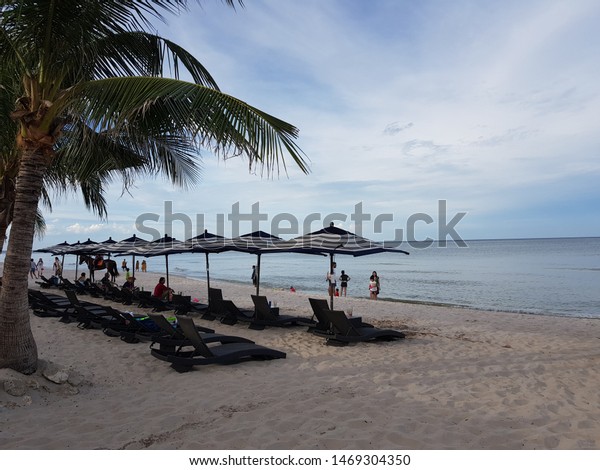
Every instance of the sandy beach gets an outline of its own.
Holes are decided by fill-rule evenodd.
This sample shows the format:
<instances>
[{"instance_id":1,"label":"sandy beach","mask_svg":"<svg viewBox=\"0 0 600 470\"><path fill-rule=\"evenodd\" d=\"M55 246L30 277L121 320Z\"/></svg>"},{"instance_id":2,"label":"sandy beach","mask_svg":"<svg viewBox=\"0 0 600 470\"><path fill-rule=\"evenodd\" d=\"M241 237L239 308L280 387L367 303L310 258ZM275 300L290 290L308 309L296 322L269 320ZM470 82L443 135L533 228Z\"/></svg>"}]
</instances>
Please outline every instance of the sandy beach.
<instances>
[{"instance_id":1,"label":"sandy beach","mask_svg":"<svg viewBox=\"0 0 600 470\"><path fill-rule=\"evenodd\" d=\"M129 344L96 330L79 330L76 325L30 315L41 362L39 372L29 377L5 369L0 371L0 449L600 449L600 324L599 320L480 311L364 299L336 298L336 308L345 309L376 325L405 331L407 338L395 342L363 343L348 347L327 347L323 338L311 334L301 327L252 330L241 324L231 326L195 318L196 323L226 333L239 335L287 353L287 359L199 367L182 375L149 354L149 343ZM260 291L278 304L282 313L311 315L307 294L265 289ZM240 307L251 307L252 286L212 282ZM171 276L171 287L206 302L205 282ZM69 380L59 385L41 375L48 362ZM136 273L137 285L150 290L159 279L157 273ZM121 309L142 313L142 309L114 304Z\"/></svg>"}]
</instances>

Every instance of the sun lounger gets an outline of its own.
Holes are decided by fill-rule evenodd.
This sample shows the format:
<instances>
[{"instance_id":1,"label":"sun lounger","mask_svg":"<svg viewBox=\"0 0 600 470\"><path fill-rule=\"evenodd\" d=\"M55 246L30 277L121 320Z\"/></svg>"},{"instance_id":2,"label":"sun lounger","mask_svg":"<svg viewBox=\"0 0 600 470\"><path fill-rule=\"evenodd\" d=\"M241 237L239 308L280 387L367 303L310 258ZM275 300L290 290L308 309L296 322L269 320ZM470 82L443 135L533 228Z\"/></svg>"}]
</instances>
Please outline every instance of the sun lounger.
<instances>
[{"instance_id":1,"label":"sun lounger","mask_svg":"<svg viewBox=\"0 0 600 470\"><path fill-rule=\"evenodd\" d=\"M40 317L62 317L74 312L71 302L63 296L39 291L34 289L28 289L29 304L34 314Z\"/></svg>"},{"instance_id":2,"label":"sun lounger","mask_svg":"<svg viewBox=\"0 0 600 470\"><path fill-rule=\"evenodd\" d=\"M343 311L329 310L323 312L332 324L333 335L328 338L328 344L335 345L343 345L351 343L366 341L383 340L388 341L403 338L405 337L404 333L395 330L387 329L381 329L373 327L360 327L354 326L352 322L348 319Z\"/></svg>"},{"instance_id":3,"label":"sun lounger","mask_svg":"<svg viewBox=\"0 0 600 470\"><path fill-rule=\"evenodd\" d=\"M156 343L159 344L159 350L165 353L168 352L173 353L185 346L191 346L191 342L183 333L177 325L173 325L169 320L162 315L153 313L148 315L159 329L160 327L160 332L154 335L151 347ZM215 333L214 330L195 325L196 329L205 343L219 342L223 344L232 343L253 343L253 341L242 337Z\"/></svg>"},{"instance_id":4,"label":"sun lounger","mask_svg":"<svg viewBox=\"0 0 600 470\"><path fill-rule=\"evenodd\" d=\"M264 329L265 326L277 326L282 327L300 325L309 326L315 324L315 321L309 318L305 317L278 314L280 310L271 308L266 297L267 296L262 296L250 295L255 306L255 316L249 328L256 329Z\"/></svg>"},{"instance_id":5,"label":"sun lounger","mask_svg":"<svg viewBox=\"0 0 600 470\"><path fill-rule=\"evenodd\" d=\"M308 331L319 336L331 336L334 334L332 325L330 320L324 312L330 311L329 304L326 299L322 299L308 298L313 312L313 317L317 319L317 323L313 326L309 326ZM356 327L373 327L373 325L363 322L361 317L351 317L347 319Z\"/></svg>"},{"instance_id":6,"label":"sun lounger","mask_svg":"<svg viewBox=\"0 0 600 470\"><path fill-rule=\"evenodd\" d=\"M175 306L171 302L152 296L151 292L147 291L138 291L137 294L138 306L142 308L151 308L153 312L158 312L170 310L174 310Z\"/></svg>"},{"instance_id":7,"label":"sun lounger","mask_svg":"<svg viewBox=\"0 0 600 470\"><path fill-rule=\"evenodd\" d=\"M209 288L209 309L201 318L209 320L213 320L218 317L220 318L222 323L232 325L239 321L248 322L252 321L254 314L254 310L244 309L238 308L233 301L223 299L222 289Z\"/></svg>"},{"instance_id":8,"label":"sun lounger","mask_svg":"<svg viewBox=\"0 0 600 470\"><path fill-rule=\"evenodd\" d=\"M210 307L206 304L196 302L192 302L191 296L177 295L174 294L171 302L175 309L175 313L180 315L192 313L202 313L206 311Z\"/></svg>"},{"instance_id":9,"label":"sun lounger","mask_svg":"<svg viewBox=\"0 0 600 470\"><path fill-rule=\"evenodd\" d=\"M40 275L40 277L41 281L36 281L36 284L40 285L40 287L45 288L57 288L61 286L62 281L59 280L59 278L55 278L61 282L54 282L53 279L49 279L42 275Z\"/></svg>"},{"instance_id":10,"label":"sun lounger","mask_svg":"<svg viewBox=\"0 0 600 470\"><path fill-rule=\"evenodd\" d=\"M178 316L177 320L182 332L191 343L193 350L189 351L181 351L175 354L165 353L157 349L151 349L151 354L155 357L159 359L170 363L172 368L179 372L187 372L197 365L218 364L231 364L249 360L264 360L269 359L286 358L286 353L252 343L229 343L209 347L197 331L193 321L190 317Z\"/></svg>"}]
</instances>

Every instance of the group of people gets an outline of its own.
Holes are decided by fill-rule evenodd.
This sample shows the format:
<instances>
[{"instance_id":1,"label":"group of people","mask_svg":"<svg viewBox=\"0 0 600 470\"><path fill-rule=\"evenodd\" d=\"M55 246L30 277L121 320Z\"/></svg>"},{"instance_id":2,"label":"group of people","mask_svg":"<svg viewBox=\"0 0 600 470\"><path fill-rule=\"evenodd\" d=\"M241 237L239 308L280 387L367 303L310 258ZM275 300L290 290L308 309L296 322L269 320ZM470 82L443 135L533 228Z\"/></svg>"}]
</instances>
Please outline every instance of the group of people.
<instances>
[{"instance_id":1,"label":"group of people","mask_svg":"<svg viewBox=\"0 0 600 470\"><path fill-rule=\"evenodd\" d=\"M329 286L329 296L347 296L347 291L348 283L351 279L349 275L342 269L341 274L337 279L335 270L338 265L334 262L330 271L326 272L326 280ZM369 281L369 298L376 301L380 291L380 279L376 271L373 271ZM340 288L337 287L337 281L340 280Z\"/></svg>"},{"instance_id":2,"label":"group of people","mask_svg":"<svg viewBox=\"0 0 600 470\"><path fill-rule=\"evenodd\" d=\"M30 260L30 276L33 280L33 278L37 279L41 277L43 275L44 267L43 259L41 257L36 263L32 257Z\"/></svg>"},{"instance_id":3,"label":"group of people","mask_svg":"<svg viewBox=\"0 0 600 470\"><path fill-rule=\"evenodd\" d=\"M135 270L136 272L140 272L140 266L141 268L141 272L147 272L147 264L146 260L142 260L141 264L140 261L136 259L135 266ZM126 259L123 259L121 265L122 271L129 271L129 268L128 268Z\"/></svg>"},{"instance_id":4,"label":"group of people","mask_svg":"<svg viewBox=\"0 0 600 470\"><path fill-rule=\"evenodd\" d=\"M171 300L174 293L173 289L167 286L165 277L160 277L158 282L153 291L153 296L165 300ZM122 263L122 270L126 272L126 280L122 287L132 292L139 290L135 285L136 278L130 272L125 258ZM36 279L43 275L44 265L42 257L36 262L31 258L30 276ZM53 265L53 274L50 280L59 284L62 277L63 266L58 257L55 257ZM111 280L108 270L97 284L103 290L107 291L109 287L115 285ZM91 281L86 272L82 272L74 283L79 286L84 288L91 285ZM143 273L147 271L147 264L146 260L142 260L142 262L136 261L136 272L141 268Z\"/></svg>"},{"instance_id":5,"label":"group of people","mask_svg":"<svg viewBox=\"0 0 600 470\"><path fill-rule=\"evenodd\" d=\"M43 277L44 273L44 261L40 257L36 263L32 257L30 260L30 277L32 278L39 279ZM53 265L53 273L50 280L54 282L55 278L58 284L62 275L62 264L57 256L55 258Z\"/></svg>"}]
</instances>

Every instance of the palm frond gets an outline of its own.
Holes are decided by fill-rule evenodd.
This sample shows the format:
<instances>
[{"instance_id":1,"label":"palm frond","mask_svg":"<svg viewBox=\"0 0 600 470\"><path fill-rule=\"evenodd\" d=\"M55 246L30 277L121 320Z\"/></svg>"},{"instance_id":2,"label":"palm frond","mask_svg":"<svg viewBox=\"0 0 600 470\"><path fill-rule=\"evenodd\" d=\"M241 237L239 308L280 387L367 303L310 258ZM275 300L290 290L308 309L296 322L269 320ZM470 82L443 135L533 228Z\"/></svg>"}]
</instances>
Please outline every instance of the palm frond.
<instances>
[{"instance_id":1,"label":"palm frond","mask_svg":"<svg viewBox=\"0 0 600 470\"><path fill-rule=\"evenodd\" d=\"M303 153L293 140L298 137L298 129L292 125L224 93L199 85L171 79L147 77L125 77L100 80L80 84L67 91L54 105L55 112L61 109L75 115L82 115L89 126L102 132L115 132L133 135L133 131L143 129L151 135L164 136L172 141L177 138L192 140L200 146L207 148L224 157L242 155L247 156L251 167L259 166L268 173L279 170L281 164L285 169L285 159L288 155L304 173L309 171ZM54 118L49 113L47 119Z\"/></svg>"}]
</instances>

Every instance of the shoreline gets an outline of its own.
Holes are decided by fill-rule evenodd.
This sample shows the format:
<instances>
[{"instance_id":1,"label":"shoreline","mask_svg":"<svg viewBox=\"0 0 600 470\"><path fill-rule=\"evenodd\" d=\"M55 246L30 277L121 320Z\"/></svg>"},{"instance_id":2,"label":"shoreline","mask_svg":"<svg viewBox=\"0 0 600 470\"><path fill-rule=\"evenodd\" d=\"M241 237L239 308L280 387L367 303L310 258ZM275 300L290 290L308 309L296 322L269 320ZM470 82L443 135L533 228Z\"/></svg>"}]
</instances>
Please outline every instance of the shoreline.
<instances>
[{"instance_id":1,"label":"shoreline","mask_svg":"<svg viewBox=\"0 0 600 470\"><path fill-rule=\"evenodd\" d=\"M600 320L600 316L595 316L580 314L574 315L570 315L547 311L534 312L525 310L515 310L474 307L473 306L440 302L408 299L402 299L380 296L377 301L405 304L411 304L454 309L462 309L480 312L503 313L569 318L577 318L595 320ZM230 284L234 286L248 286L250 283L233 280L223 279L217 277L211 278L211 283L217 283ZM205 283L206 285L206 280L200 277L196 277L177 274L169 274L170 278L178 278ZM325 289L321 292L317 291L300 291L304 294L315 297L326 297L329 299ZM288 289L270 286L261 284L260 288L284 292ZM346 299L367 300L371 300L366 296L347 296ZM154 273L157 277L164 275L158 272L148 270L146 274ZM335 300L343 297L334 297Z\"/></svg>"},{"instance_id":2,"label":"shoreline","mask_svg":"<svg viewBox=\"0 0 600 470\"><path fill-rule=\"evenodd\" d=\"M268 328L258 332L240 324L231 326L194 317L195 322L221 333L238 335L287 353L286 359L197 367L189 373L179 374L150 355L148 343L129 344L96 330L82 330L53 318L29 317L41 360L53 363L77 379L62 385L50 384L40 373L24 378L0 369L0 381L21 380L25 391L21 396L10 395L0 386L0 449L475 449L600 449L600 363L599 359L600 323L592 319L491 312L415 304L336 297L334 305L381 327L405 331L406 339L380 343L362 343L342 348L326 346L323 338L308 333L305 328ZM260 293L277 302L283 314L309 315L308 293L263 288ZM252 286L210 280L242 309L251 305ZM206 282L170 275L171 287L203 302L206 298ZM136 273L136 283L148 290L155 286L160 273ZM119 309L143 313L141 308L109 303ZM81 295L81 299L101 303L105 301Z\"/></svg>"}]
</instances>

